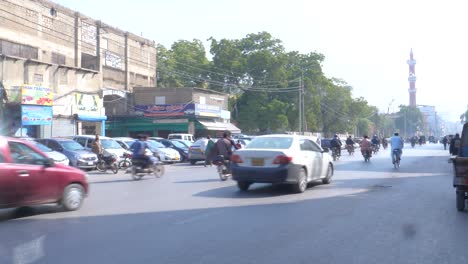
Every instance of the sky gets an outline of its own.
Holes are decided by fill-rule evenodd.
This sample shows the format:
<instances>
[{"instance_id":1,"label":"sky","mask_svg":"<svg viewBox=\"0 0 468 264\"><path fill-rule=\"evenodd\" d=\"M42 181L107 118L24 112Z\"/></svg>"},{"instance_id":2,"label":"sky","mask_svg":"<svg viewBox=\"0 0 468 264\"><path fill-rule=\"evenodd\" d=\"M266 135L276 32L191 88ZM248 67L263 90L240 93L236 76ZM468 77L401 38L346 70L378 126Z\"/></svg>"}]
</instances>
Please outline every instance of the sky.
<instances>
[{"instance_id":1,"label":"sky","mask_svg":"<svg viewBox=\"0 0 468 264\"><path fill-rule=\"evenodd\" d=\"M409 104L408 66L406 62L412 48L416 60L417 92L417 104L436 106L436 111L447 121L458 121L460 115L466 111L468 106L468 84L465 79L468 66L468 17L466 13L468 2L453 0L440 1L426 0L398 0L386 1L364 0L271 0L267 1L253 0L131 0L53 0L55 2L111 25L155 41L169 48L174 41L199 39L205 42L210 37L217 38L240 39L251 33L266 31L282 41L287 51L298 51L302 53L317 52L325 55L323 67L326 76L343 79L353 87L353 97L362 97L385 113L398 111L398 106Z\"/></svg>"}]
</instances>

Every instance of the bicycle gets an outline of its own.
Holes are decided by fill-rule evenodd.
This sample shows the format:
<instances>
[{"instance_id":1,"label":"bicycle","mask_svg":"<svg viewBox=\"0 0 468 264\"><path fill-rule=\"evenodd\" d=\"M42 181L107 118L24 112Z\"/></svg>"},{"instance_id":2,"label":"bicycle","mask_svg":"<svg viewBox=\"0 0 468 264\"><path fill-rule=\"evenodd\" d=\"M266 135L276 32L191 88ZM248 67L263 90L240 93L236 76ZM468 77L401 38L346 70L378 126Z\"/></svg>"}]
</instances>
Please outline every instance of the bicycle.
<instances>
[{"instance_id":1,"label":"bicycle","mask_svg":"<svg viewBox=\"0 0 468 264\"><path fill-rule=\"evenodd\" d=\"M400 156L401 154L399 149L394 149L392 155L392 161L394 165L394 168L397 169L400 167Z\"/></svg>"}]
</instances>

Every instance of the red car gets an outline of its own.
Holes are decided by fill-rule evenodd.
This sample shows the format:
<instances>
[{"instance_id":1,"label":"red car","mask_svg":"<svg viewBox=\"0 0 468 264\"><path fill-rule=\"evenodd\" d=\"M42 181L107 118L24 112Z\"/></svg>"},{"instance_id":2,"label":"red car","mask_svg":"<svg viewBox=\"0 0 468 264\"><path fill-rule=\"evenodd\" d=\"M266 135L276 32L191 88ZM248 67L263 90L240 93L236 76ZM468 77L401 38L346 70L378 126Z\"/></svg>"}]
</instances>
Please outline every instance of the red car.
<instances>
[{"instance_id":1,"label":"red car","mask_svg":"<svg viewBox=\"0 0 468 264\"><path fill-rule=\"evenodd\" d=\"M17 207L49 203L58 203L63 206L66 210L70 211L79 209L82 205L84 198L88 193L89 187L86 174L78 169L60 164L56 164L37 148L32 144L23 140L0 136L0 208L6 208Z\"/></svg>"}]
</instances>

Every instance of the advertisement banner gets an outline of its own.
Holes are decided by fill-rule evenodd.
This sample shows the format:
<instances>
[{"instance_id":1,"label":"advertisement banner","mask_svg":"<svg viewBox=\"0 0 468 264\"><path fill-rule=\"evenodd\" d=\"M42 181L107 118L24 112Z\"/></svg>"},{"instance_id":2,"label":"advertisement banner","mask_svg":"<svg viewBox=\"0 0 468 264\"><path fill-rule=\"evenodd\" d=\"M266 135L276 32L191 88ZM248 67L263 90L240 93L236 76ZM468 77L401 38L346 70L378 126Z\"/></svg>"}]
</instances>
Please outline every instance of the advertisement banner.
<instances>
[{"instance_id":1,"label":"advertisement banner","mask_svg":"<svg viewBox=\"0 0 468 264\"><path fill-rule=\"evenodd\" d=\"M76 93L75 96L75 107L76 105L75 113L80 115L93 116L99 116L101 115L100 111L102 107L102 105L101 98L97 95L84 94L80 93Z\"/></svg>"},{"instance_id":2,"label":"advertisement banner","mask_svg":"<svg viewBox=\"0 0 468 264\"><path fill-rule=\"evenodd\" d=\"M138 105L133 108L137 112L142 112L146 116L150 117L163 116L193 116L195 112L195 108L194 104L170 104L166 105Z\"/></svg>"},{"instance_id":3,"label":"advertisement banner","mask_svg":"<svg viewBox=\"0 0 468 264\"><path fill-rule=\"evenodd\" d=\"M195 104L195 115L199 116L212 117L221 117L221 110L219 106L210 105L204 104Z\"/></svg>"},{"instance_id":4,"label":"advertisement banner","mask_svg":"<svg viewBox=\"0 0 468 264\"><path fill-rule=\"evenodd\" d=\"M52 106L53 104L53 94L52 89L44 87L29 85L24 85L22 86L21 87L21 103L24 105L35 105Z\"/></svg>"},{"instance_id":5,"label":"advertisement banner","mask_svg":"<svg viewBox=\"0 0 468 264\"><path fill-rule=\"evenodd\" d=\"M21 114L22 121L22 125L50 125L52 122L52 107L50 106L38 106L26 105L22 105L21 108L22 116Z\"/></svg>"}]
</instances>

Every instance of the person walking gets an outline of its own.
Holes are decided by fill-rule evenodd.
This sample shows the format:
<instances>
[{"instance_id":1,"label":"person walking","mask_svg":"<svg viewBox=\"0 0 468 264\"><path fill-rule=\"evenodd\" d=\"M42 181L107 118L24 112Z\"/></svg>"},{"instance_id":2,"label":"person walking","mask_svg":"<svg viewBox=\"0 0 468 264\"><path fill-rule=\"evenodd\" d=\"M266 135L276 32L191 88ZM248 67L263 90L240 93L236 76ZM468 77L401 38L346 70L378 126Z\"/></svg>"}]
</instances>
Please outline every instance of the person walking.
<instances>
[{"instance_id":1,"label":"person walking","mask_svg":"<svg viewBox=\"0 0 468 264\"><path fill-rule=\"evenodd\" d=\"M211 138L211 137L209 134L207 137L208 141L205 150L205 161L204 166L206 167L208 165L212 166L212 162L211 157L213 149L213 148L215 144Z\"/></svg>"}]
</instances>

